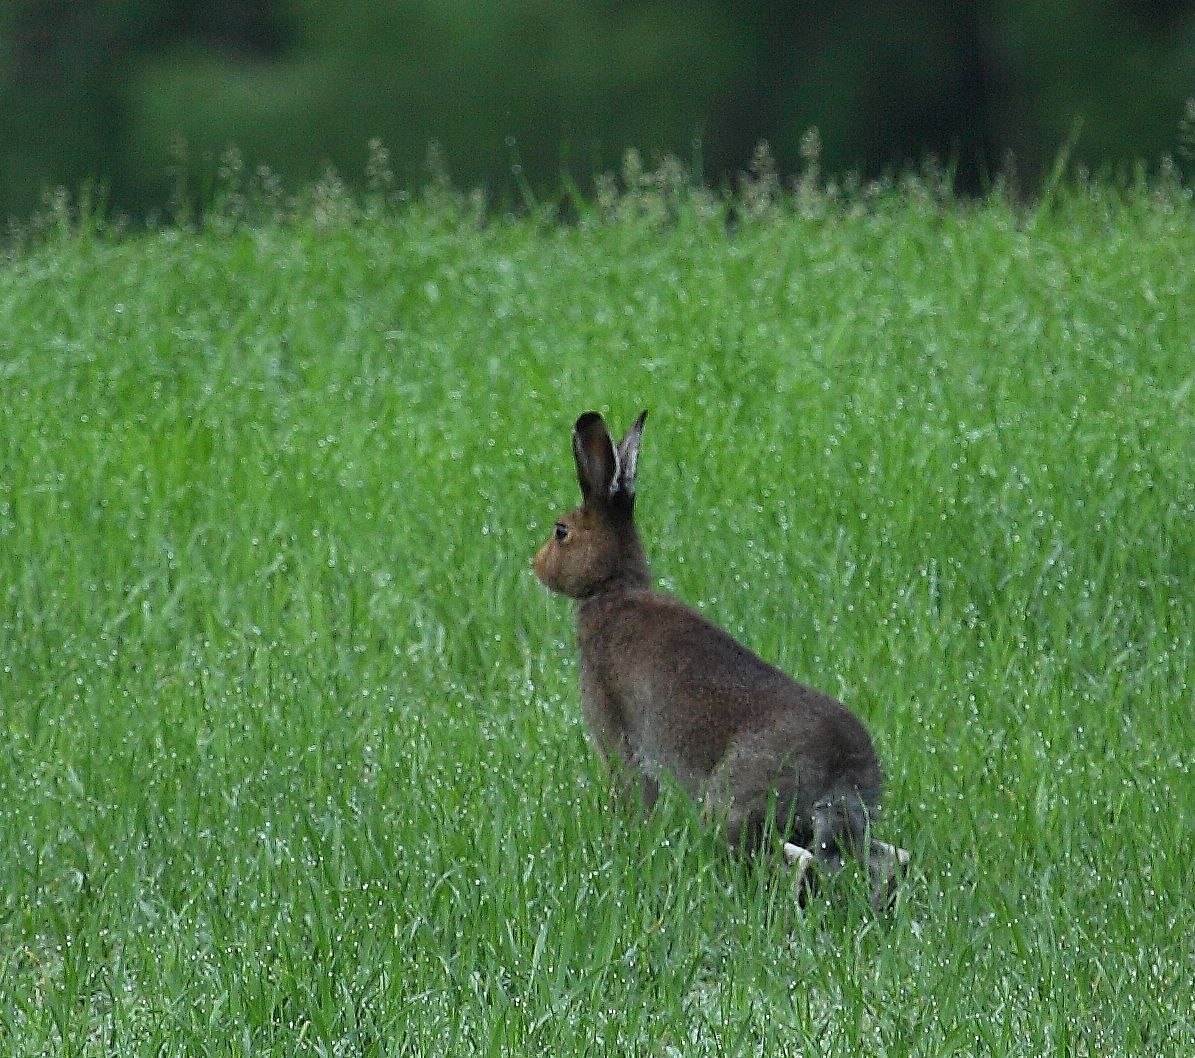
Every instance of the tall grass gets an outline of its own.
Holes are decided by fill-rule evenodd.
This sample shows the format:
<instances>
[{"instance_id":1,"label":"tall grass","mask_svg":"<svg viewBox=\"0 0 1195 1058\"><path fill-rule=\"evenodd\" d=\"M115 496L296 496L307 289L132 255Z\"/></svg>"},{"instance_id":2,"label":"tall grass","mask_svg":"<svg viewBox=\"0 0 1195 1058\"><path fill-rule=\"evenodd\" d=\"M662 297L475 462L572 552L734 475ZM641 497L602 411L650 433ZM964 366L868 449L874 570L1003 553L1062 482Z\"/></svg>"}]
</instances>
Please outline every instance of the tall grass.
<instances>
[{"instance_id":1,"label":"tall grass","mask_svg":"<svg viewBox=\"0 0 1195 1058\"><path fill-rule=\"evenodd\" d=\"M0 1048L13 1055L1182 1054L1192 1053L1192 721L1195 518L1195 209L1181 188L1070 187L1032 211L993 196L964 207L925 186L783 193L758 174L732 203L631 165L625 183L574 205L574 221L484 215L442 185L420 199L353 201L331 183L291 207L231 198L208 219L126 234L62 214L0 266ZM916 870L888 918L871 915L860 883L802 912L779 865L730 862L675 795L647 822L613 810L579 718L569 610L530 577L529 555L576 493L567 432L579 411L597 407L621 427L642 406L652 409L640 469L640 517L656 577L772 660L851 703L872 729L890 777L882 835L913 850Z\"/></svg>"}]
</instances>

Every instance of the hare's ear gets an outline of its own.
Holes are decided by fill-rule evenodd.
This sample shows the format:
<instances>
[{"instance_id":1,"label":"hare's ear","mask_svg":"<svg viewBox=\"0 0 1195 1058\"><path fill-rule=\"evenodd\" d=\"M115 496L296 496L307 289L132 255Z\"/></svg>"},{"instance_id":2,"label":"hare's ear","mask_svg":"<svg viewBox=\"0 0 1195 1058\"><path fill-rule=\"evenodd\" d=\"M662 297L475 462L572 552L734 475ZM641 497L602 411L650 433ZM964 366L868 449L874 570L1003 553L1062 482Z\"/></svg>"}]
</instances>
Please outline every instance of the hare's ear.
<instances>
[{"instance_id":1,"label":"hare's ear","mask_svg":"<svg viewBox=\"0 0 1195 1058\"><path fill-rule=\"evenodd\" d=\"M619 472L619 458L601 414L588 411L577 420L573 433L573 447L578 477L584 501L607 504L615 490Z\"/></svg>"},{"instance_id":2,"label":"hare's ear","mask_svg":"<svg viewBox=\"0 0 1195 1058\"><path fill-rule=\"evenodd\" d=\"M628 500L633 501L635 493L638 455L647 413L645 409L640 414L617 447L618 465L618 472L615 491L624 494Z\"/></svg>"}]
</instances>

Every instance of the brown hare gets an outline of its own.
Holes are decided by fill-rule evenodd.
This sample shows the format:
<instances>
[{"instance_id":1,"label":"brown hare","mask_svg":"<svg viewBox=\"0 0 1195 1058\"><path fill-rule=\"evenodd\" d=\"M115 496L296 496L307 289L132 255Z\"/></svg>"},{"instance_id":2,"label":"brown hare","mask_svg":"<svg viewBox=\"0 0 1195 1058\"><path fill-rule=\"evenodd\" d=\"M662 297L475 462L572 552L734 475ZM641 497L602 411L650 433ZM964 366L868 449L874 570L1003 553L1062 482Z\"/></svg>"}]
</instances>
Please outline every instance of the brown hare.
<instances>
[{"instance_id":1,"label":"brown hare","mask_svg":"<svg viewBox=\"0 0 1195 1058\"><path fill-rule=\"evenodd\" d=\"M576 600L582 708L592 741L625 786L637 779L649 810L657 798L659 776L666 772L718 822L733 849L754 850L773 835L804 890L813 863L832 874L842 866L844 854L855 855L868 865L875 907L888 905L909 853L871 838L870 828L883 780L871 739L861 722L836 699L792 680L693 609L673 597L653 591L646 557L633 519L637 463L646 412L642 413L616 447L600 414L588 411L574 424L573 449L583 504L556 522L553 535L534 556L534 572L546 587Z\"/></svg>"}]
</instances>

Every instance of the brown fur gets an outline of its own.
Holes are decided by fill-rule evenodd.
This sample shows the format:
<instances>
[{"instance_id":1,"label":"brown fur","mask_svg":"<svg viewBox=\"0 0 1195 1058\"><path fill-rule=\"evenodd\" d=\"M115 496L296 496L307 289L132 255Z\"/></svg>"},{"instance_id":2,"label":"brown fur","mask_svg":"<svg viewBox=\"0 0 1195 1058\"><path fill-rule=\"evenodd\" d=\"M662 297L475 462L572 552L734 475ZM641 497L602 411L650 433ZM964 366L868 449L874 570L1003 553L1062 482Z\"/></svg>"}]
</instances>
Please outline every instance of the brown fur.
<instances>
[{"instance_id":1,"label":"brown fur","mask_svg":"<svg viewBox=\"0 0 1195 1058\"><path fill-rule=\"evenodd\" d=\"M792 680L683 602L653 590L645 556L634 522L635 476L644 412L616 449L599 414L589 412L576 421L573 448L584 502L558 522L556 531L534 556L534 572L547 587L574 599L581 664L582 709L595 747L625 781L638 775L648 807L655 801L660 773L667 772L718 821L733 847L756 847L770 825L781 839L814 846L814 856L825 866L836 870L844 853L867 854L881 848L908 859L903 851L867 842L868 827L880 794L881 772L870 738L860 721L836 699ZM890 869L881 880L890 888Z\"/></svg>"}]
</instances>

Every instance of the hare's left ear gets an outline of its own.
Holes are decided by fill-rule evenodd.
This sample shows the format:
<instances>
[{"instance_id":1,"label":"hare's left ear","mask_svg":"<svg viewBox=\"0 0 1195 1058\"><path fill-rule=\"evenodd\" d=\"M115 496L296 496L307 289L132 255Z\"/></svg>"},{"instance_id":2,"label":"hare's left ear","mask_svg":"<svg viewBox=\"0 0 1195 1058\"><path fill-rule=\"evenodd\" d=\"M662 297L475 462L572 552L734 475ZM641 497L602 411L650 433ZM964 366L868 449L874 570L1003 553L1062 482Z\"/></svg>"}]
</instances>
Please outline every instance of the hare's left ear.
<instances>
[{"instance_id":1,"label":"hare's left ear","mask_svg":"<svg viewBox=\"0 0 1195 1058\"><path fill-rule=\"evenodd\" d=\"M623 494L628 500L633 500L635 494L638 454L647 413L645 409L630 427L617 448L618 468L615 484L615 492Z\"/></svg>"},{"instance_id":2,"label":"hare's left ear","mask_svg":"<svg viewBox=\"0 0 1195 1058\"><path fill-rule=\"evenodd\" d=\"M619 474L619 458L601 414L586 411L576 422L573 433L573 447L578 479L585 503L606 506L616 491Z\"/></svg>"}]
</instances>

